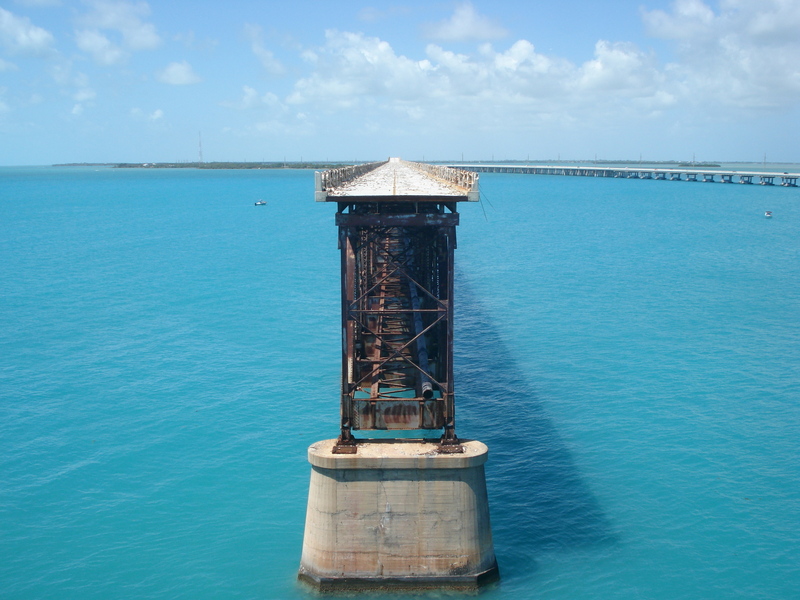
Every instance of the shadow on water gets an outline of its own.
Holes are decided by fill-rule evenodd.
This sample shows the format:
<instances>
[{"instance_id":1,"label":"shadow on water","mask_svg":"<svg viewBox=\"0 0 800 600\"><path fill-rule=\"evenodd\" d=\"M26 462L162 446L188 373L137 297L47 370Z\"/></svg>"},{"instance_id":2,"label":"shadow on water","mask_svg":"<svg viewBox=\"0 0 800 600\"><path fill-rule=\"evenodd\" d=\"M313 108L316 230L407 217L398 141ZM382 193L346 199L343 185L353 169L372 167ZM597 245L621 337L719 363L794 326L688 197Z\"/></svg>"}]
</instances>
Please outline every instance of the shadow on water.
<instances>
[{"instance_id":1,"label":"shadow on water","mask_svg":"<svg viewBox=\"0 0 800 600\"><path fill-rule=\"evenodd\" d=\"M616 537L596 498L582 478L567 446L558 433L510 350L494 327L491 318L464 280L463 273L456 277L456 319L455 366L459 435L482 440L490 449L490 461L487 467L487 484L489 489L493 535L503 578L510 578L535 568L537 556L547 552L613 544Z\"/></svg>"}]
</instances>

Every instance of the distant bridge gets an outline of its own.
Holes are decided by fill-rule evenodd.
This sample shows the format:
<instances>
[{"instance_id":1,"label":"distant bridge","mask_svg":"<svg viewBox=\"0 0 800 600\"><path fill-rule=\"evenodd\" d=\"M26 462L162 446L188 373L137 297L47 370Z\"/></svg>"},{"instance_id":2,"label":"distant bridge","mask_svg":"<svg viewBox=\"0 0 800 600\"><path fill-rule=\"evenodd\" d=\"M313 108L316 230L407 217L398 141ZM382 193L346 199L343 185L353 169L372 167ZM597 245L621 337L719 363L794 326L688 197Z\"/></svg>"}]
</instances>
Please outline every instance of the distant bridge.
<instances>
[{"instance_id":1,"label":"distant bridge","mask_svg":"<svg viewBox=\"0 0 800 600\"><path fill-rule=\"evenodd\" d=\"M450 166L470 171L486 173L506 173L595 177L601 177L679 181L757 184L768 186L779 185L786 187L798 187L799 173L785 173L750 171L737 171L684 168L607 167L587 166L531 165L467 164L454 164ZM776 179L781 182L776 185Z\"/></svg>"}]
</instances>

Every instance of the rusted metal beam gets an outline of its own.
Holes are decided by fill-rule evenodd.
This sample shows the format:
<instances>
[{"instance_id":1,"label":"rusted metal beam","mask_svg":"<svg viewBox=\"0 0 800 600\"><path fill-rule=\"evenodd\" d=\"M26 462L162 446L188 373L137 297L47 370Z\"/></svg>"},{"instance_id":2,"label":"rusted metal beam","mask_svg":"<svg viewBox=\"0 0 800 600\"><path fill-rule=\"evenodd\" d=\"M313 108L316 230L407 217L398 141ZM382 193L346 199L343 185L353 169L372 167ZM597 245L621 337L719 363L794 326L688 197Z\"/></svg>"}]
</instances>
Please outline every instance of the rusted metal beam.
<instances>
[{"instance_id":1,"label":"rusted metal beam","mask_svg":"<svg viewBox=\"0 0 800 600\"><path fill-rule=\"evenodd\" d=\"M428 227L457 226L459 222L459 213L452 213L392 214L348 214L336 213L336 225L342 227Z\"/></svg>"},{"instance_id":2,"label":"rusted metal beam","mask_svg":"<svg viewBox=\"0 0 800 600\"><path fill-rule=\"evenodd\" d=\"M459 216L455 209L460 196L405 195L400 201L399 176L394 191L399 195L388 197L371 196L336 198L339 209L336 216L341 253L342 299L342 374L341 433L334 452L356 452L358 443L352 432L385 429L441 430L441 452L459 452L462 448L455 433L455 401L453 379L453 262ZM359 181L354 179L349 185L359 188Z\"/></svg>"},{"instance_id":3,"label":"rusted metal beam","mask_svg":"<svg viewBox=\"0 0 800 600\"><path fill-rule=\"evenodd\" d=\"M465 194L461 195L453 194L434 194L430 195L422 194L409 194L405 195L374 195L352 196L328 196L326 201L331 202L341 202L344 197L348 203L358 204L371 203L393 202L403 204L411 204L425 202L447 203L463 201L471 201L469 197Z\"/></svg>"}]
</instances>

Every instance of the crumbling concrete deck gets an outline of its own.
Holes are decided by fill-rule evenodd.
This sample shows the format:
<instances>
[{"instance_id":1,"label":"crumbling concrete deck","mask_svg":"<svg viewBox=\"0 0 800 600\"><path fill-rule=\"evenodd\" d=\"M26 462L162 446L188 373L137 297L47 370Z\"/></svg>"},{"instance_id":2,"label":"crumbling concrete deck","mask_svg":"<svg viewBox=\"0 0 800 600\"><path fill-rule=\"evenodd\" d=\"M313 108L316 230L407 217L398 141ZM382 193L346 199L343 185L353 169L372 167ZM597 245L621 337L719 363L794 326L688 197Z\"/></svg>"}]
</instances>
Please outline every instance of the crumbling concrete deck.
<instances>
[{"instance_id":1,"label":"crumbling concrete deck","mask_svg":"<svg viewBox=\"0 0 800 600\"><path fill-rule=\"evenodd\" d=\"M464 186L437 176L423 169L419 163L414 163L391 157L388 161L375 169L340 184L335 184L325 190L328 199L344 198L400 196L431 197L440 198L444 197L463 198L467 192ZM457 170L438 167L442 172Z\"/></svg>"},{"instance_id":2,"label":"crumbling concrete deck","mask_svg":"<svg viewBox=\"0 0 800 600\"><path fill-rule=\"evenodd\" d=\"M329 191L328 195L337 197L362 196L452 196L456 197L464 195L464 190L450 183L444 181L414 167L412 163L393 158L385 164L372 171Z\"/></svg>"}]
</instances>

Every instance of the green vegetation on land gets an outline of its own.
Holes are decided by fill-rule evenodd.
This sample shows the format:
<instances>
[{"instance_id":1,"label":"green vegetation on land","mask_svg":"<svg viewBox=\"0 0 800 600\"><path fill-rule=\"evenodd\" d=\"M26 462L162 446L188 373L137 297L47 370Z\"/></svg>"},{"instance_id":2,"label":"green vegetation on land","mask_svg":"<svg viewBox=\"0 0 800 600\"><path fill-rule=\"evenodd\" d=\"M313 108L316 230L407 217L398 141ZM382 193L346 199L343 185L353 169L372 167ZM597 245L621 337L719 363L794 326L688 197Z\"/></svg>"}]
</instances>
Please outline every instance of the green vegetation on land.
<instances>
[{"instance_id":1,"label":"green vegetation on land","mask_svg":"<svg viewBox=\"0 0 800 600\"><path fill-rule=\"evenodd\" d=\"M343 163L311 162L180 162L178 163L120 163L113 165L116 168L184 168L207 169L280 169L284 168L301 169L326 169L340 167Z\"/></svg>"},{"instance_id":2,"label":"green vegetation on land","mask_svg":"<svg viewBox=\"0 0 800 600\"><path fill-rule=\"evenodd\" d=\"M157 162L153 163L78 163L58 164L52 166L99 166L115 168L141 168L156 169L160 168L183 169L279 169L330 169L352 164L340 162L178 162L162 163Z\"/></svg>"}]
</instances>

